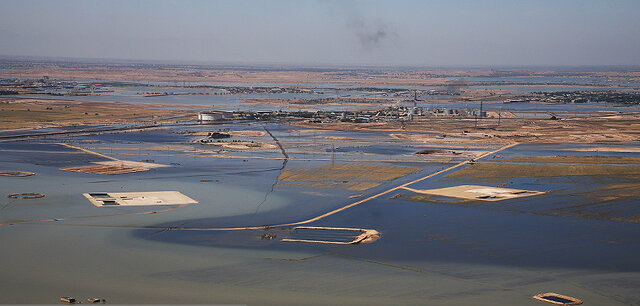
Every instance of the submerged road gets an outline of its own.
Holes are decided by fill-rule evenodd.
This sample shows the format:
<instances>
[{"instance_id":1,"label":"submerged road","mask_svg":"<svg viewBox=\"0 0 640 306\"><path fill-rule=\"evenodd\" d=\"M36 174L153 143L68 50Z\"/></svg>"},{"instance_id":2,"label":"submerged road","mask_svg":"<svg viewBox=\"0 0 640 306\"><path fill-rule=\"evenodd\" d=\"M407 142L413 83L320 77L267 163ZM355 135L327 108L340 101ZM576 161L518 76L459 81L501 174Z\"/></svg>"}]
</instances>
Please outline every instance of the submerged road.
<instances>
[{"instance_id":1,"label":"submerged road","mask_svg":"<svg viewBox=\"0 0 640 306\"><path fill-rule=\"evenodd\" d=\"M79 147L64 143L56 143L59 145L67 147L73 149L83 151L83 152L98 156L108 159L116 161L120 161L120 160L113 157L108 156L103 154Z\"/></svg>"},{"instance_id":2,"label":"submerged road","mask_svg":"<svg viewBox=\"0 0 640 306\"><path fill-rule=\"evenodd\" d=\"M309 219L295 222L279 224L257 226L235 227L202 228L180 227L128 226L114 226L102 225L94 227L111 227L137 229L147 229L156 230L160 229L171 230L202 231L227 231L250 230L278 227L287 227L308 224L320 220L348 209L367 202L416 183L433 177L474 162L475 161L513 147L520 143L511 143L493 151L487 152L474 159L461 162L453 166L400 185L339 208ZM118 214L92 216L61 218L56 218L37 220L29 220L0 223L0 226L8 225L43 222L50 222L70 220L98 218L130 215L153 214L171 211L184 205L177 206L163 210ZM71 225L74 226L94 226L92 225Z\"/></svg>"},{"instance_id":3,"label":"submerged road","mask_svg":"<svg viewBox=\"0 0 640 306\"><path fill-rule=\"evenodd\" d=\"M265 195L262 201L258 204L256 208L255 213L257 213L261 207L267 200L269 195L275 190L275 186L278 184L279 178L286 166L289 160L289 156L286 152L283 146L277 138L263 125L263 128L270 136L280 149L283 156L284 156L283 163L279 170L280 174L275 180L271 187L269 192L265 193Z\"/></svg>"},{"instance_id":4,"label":"submerged road","mask_svg":"<svg viewBox=\"0 0 640 306\"><path fill-rule=\"evenodd\" d=\"M336 209L313 218L301 221L281 224L260 226L240 227L214 228L181 228L183 227L172 228L172 230L198 230L221 231L244 230L250 230L261 229L267 227L286 227L307 224L317 221L356 206L403 188L416 183L455 169L491 155L518 145L518 143L511 143L513 144L506 145L496 150L485 153L475 159L467 160L450 167L417 179L395 187L355 202Z\"/></svg>"}]
</instances>

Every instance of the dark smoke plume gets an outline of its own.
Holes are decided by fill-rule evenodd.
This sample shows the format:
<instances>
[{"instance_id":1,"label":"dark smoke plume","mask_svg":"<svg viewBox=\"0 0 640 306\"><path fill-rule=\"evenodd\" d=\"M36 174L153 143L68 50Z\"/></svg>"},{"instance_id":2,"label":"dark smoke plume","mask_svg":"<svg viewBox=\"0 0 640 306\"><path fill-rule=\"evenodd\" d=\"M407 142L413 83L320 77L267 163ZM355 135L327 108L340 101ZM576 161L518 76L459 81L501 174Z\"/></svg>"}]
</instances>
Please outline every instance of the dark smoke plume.
<instances>
[{"instance_id":1,"label":"dark smoke plume","mask_svg":"<svg viewBox=\"0 0 640 306\"><path fill-rule=\"evenodd\" d=\"M385 39L389 37L390 32L387 25L380 23L376 23L366 22L360 19L353 19L348 22L349 28L353 31L357 38L362 48L367 50L372 49L379 46Z\"/></svg>"},{"instance_id":2,"label":"dark smoke plume","mask_svg":"<svg viewBox=\"0 0 640 306\"><path fill-rule=\"evenodd\" d=\"M362 2L347 0L317 0L326 5L327 13L333 17L344 20L346 28L346 32L354 36L356 41L362 50L368 52L380 47L389 40L398 36L396 32L384 21L367 14L367 9Z\"/></svg>"}]
</instances>

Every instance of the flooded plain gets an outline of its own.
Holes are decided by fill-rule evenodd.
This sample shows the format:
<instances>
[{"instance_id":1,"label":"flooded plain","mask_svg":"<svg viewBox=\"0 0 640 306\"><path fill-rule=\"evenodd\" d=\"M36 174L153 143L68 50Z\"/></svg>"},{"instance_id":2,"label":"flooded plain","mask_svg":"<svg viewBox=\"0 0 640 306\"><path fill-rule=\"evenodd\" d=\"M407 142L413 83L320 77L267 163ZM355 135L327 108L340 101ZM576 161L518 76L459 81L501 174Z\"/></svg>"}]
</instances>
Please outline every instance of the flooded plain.
<instances>
[{"instance_id":1,"label":"flooded plain","mask_svg":"<svg viewBox=\"0 0 640 306\"><path fill-rule=\"evenodd\" d=\"M444 136L426 131L342 130L313 129L272 122L227 121L211 124L188 122L154 125L101 124L0 131L0 139L0 187L0 259L4 264L0 266L3 303L56 304L60 296L99 297L116 304L398 305L417 304L444 305L541 305L531 296L548 291L576 297L592 305L640 305L640 252L639 229L640 152L637 142L507 144L504 140L464 142L461 135ZM114 84L105 91L79 96L35 94L28 98L158 104L221 110L318 110L339 112L388 107L388 103L276 105L259 99L395 98L394 106L479 109L478 102L445 95L412 96L414 90L443 90L436 86L344 86L333 84L307 84L305 93L229 93L214 86L236 86L253 91L254 86L295 87L299 84L258 84L147 82ZM639 84L603 78L467 78L463 94L470 97L491 92L516 92L601 90L603 85L632 90ZM536 119L614 115L620 112L637 112L640 108L600 102L570 104L504 103L499 99L483 102L484 110L510 111L517 117ZM83 194L94 194L98 202L107 193L134 193L175 190L198 203L133 206L92 204ZM419 191L470 186L489 195L450 196ZM531 195L502 199L490 193L501 188ZM366 231L378 233L363 243L348 244ZM231 136L220 140L206 138L213 132ZM17 170L35 175L12 176Z\"/></svg>"},{"instance_id":2,"label":"flooded plain","mask_svg":"<svg viewBox=\"0 0 640 306\"><path fill-rule=\"evenodd\" d=\"M171 105L196 106L209 109L213 107L217 110L232 111L250 110L255 111L294 111L298 110L338 112L381 109L393 106L456 109L476 109L480 107L478 101L469 101L469 98L486 97L483 106L485 110L494 110L520 112L535 112L543 115L547 112L579 112L590 113L600 111L623 112L639 112L640 108L628 106L624 107L605 101L589 101L585 103L565 104L535 103L503 103L504 97L493 100L490 96L504 94L528 95L536 93L610 91L617 91L631 93L640 89L640 81L621 78L600 77L544 76L504 76L502 77L461 77L439 86L413 86L391 85L348 86L343 84L319 83L257 83L217 82L172 82L87 80L83 79L74 81L83 90L79 91L65 87L50 89L35 90L27 96L33 98L53 100L105 102L143 103ZM360 102L336 103L329 101L315 102L333 99L346 99L361 100ZM99 90L90 88L99 84ZM414 96L416 90L419 94Z\"/></svg>"},{"instance_id":3,"label":"flooded plain","mask_svg":"<svg viewBox=\"0 0 640 306\"><path fill-rule=\"evenodd\" d=\"M37 192L46 196L36 199L14 199L3 196L0 202L0 234L4 247L0 251L2 270L3 301L10 303L55 303L60 296L103 297L110 303L308 304L381 305L395 304L474 305L540 305L530 296L551 291L577 297L591 305L627 305L640 303L636 290L640 282L637 193L640 152L587 152L586 148L635 148L639 144L523 144L510 147L489 144L477 146L470 153L479 157L474 164L465 164L469 154L428 155L415 153L433 147L396 138L386 132L313 130L272 123L228 123L214 125L188 124L135 132L108 132L52 136L0 142L1 171L28 171L36 174L28 177L0 177L3 194ZM175 190L199 202L183 206L95 207L81 194L91 192L136 192ZM433 189L467 184L544 191L541 195L490 202L427 196L396 188ZM284 242L283 238L298 238L297 226L373 229L381 233L379 239L370 243L350 245ZM169 165L140 172L109 175L61 171L60 168L86 166L112 159ZM200 144L198 133L214 131L265 131L238 134L226 141L275 144L266 148L240 149ZM343 231L320 235L318 239L348 241ZM608 162L588 163L597 156ZM470 151L454 147L443 150Z\"/></svg>"}]
</instances>

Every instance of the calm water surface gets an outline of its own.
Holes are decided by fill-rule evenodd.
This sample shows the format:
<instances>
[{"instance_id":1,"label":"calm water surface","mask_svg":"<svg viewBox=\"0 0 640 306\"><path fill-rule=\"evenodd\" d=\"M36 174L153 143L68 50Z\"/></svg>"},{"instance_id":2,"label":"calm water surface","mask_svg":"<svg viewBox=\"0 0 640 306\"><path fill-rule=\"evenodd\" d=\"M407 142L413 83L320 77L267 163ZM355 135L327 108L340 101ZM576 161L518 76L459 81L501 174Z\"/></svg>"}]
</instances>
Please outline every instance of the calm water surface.
<instances>
[{"instance_id":1,"label":"calm water surface","mask_svg":"<svg viewBox=\"0 0 640 306\"><path fill-rule=\"evenodd\" d=\"M458 160L435 162L411 153L430 147L402 141L380 132L307 131L284 125L265 125L284 145L291 159L285 163L279 149L251 152L219 153L209 147L191 143L198 138L186 132L212 130L211 126L187 126L142 132L62 137L0 143L0 168L4 171L31 171L38 174L28 177L0 177L0 222L77 217L87 218L0 226L2 303L56 303L59 296L102 297L115 304L136 303L264 304L271 305L328 304L361 305L424 304L427 299L434 305L539 305L530 296L549 291L575 296L593 305L624 305L640 303L636 285L640 283L638 223L553 215L548 210L567 202L584 203L584 198L570 196L601 183L585 178L554 183L533 178L515 179L506 187L546 191L546 195L480 204L448 204L411 201L393 196L406 191L398 190L309 224L315 226L366 228L379 230L383 236L375 243L350 246L285 243L278 239L292 235L290 226L236 231L208 231L178 230L174 227L196 229L277 224L305 220L456 164ZM420 171L365 191L287 186L277 180L283 168L307 168L354 161L389 166L417 167ZM148 207L96 208L81 193L104 191L146 191L175 189L200 202L161 214L131 214L148 211ZM148 160L173 166L144 172L115 175L88 174L60 171L61 167L82 166L106 159L57 145L62 140L120 159ZM481 161L494 164L509 157L564 154L585 144L520 145ZM461 180L453 182L440 175L410 186L419 190L479 182ZM16 192L40 192L46 197L30 200L9 199L3 195ZM264 130L262 125L229 124L215 129ZM246 139L263 142L273 142L268 135ZM326 136L341 136L357 140L331 140ZM276 240L259 239L265 233L276 235ZM614 156L640 156L632 153L610 153ZM570 152L576 156L590 152ZM350 200L363 192L368 195ZM100 142L81 143L82 139ZM620 203L624 208L634 203Z\"/></svg>"}]
</instances>

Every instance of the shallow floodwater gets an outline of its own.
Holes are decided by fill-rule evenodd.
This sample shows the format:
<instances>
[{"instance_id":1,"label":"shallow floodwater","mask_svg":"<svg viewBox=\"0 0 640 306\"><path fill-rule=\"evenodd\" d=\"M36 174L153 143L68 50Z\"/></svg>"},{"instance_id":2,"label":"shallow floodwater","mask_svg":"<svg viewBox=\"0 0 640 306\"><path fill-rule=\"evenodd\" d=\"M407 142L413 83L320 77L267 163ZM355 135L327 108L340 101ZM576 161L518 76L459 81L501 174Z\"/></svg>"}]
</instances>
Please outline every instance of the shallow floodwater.
<instances>
[{"instance_id":1,"label":"shallow floodwater","mask_svg":"<svg viewBox=\"0 0 640 306\"><path fill-rule=\"evenodd\" d=\"M301 84L267 83L260 84L238 83L168 82L142 82L124 83L119 86L112 82L104 81L108 84L115 84L107 88L108 92L96 92L81 96L34 95L30 97L60 100L106 101L116 102L185 105L196 105L207 107L215 106L218 110L235 111L239 110L272 111L320 110L325 111L353 111L385 108L391 105L381 104L377 107L367 103L361 105L355 104L299 104L294 107L264 103L248 103L244 99L298 99L305 100L335 98L384 98L395 97L407 101L400 101L397 105L413 107L413 91L448 90L448 86L351 86L332 84ZM510 77L471 77L459 79L459 89L466 95L474 95L491 92L531 93L536 92L626 90L640 89L640 82L598 77L581 78L577 77L546 77L522 76ZM534 111L544 112L551 111L640 111L638 107L626 107L601 101L600 103L562 104L513 103L509 104L495 103L486 103L483 109L490 110ZM242 88L261 87L283 88L294 87L308 89L313 93L287 93L225 94L220 88L202 87L197 86L233 86ZM447 103L432 102L434 98L451 97L444 95L423 95L417 105L423 107L456 108L466 108L479 109L479 104L464 101Z\"/></svg>"},{"instance_id":2,"label":"shallow floodwater","mask_svg":"<svg viewBox=\"0 0 640 306\"><path fill-rule=\"evenodd\" d=\"M381 239L368 245L324 245L280 242L281 238L293 236L291 226L260 227L306 220L457 164L464 158L437 161L413 153L430 147L393 138L383 132L351 132L306 130L285 125L227 124L212 126L189 125L146 131L50 137L0 143L0 170L5 171L32 171L37 175L26 177L0 177L0 242L0 260L5 264L0 267L1 302L6 303L57 303L60 296L101 297L114 304L163 303L290 305L383 305L412 304L455 305L540 305L530 296L551 291L579 298L592 305L624 305L640 303L636 285L640 282L638 223L547 214L550 204L574 201L578 204L586 200L568 195L588 188L581 179L559 183L533 179L513 180L508 187L550 192L544 195L489 203L461 205L412 201L394 196L407 191L397 190L306 225L374 229L381 233ZM333 164L348 163L417 168L421 170L364 191L294 186L278 179L283 169L312 168ZM81 194L89 192L147 191L176 190L200 202L196 205L151 207L158 213L149 213L150 207L94 207ZM286 162L280 149L226 150L192 142L202 137L191 132L226 130L270 131L282 144L289 158ZM107 159L58 145L62 141L115 158L171 165L145 172L105 175L59 171L63 167L84 166ZM584 149L590 146L570 144L520 145L478 161L497 164L511 157L567 154L567 150ZM428 189L475 182L446 180L448 172L410 185L417 189ZM10 199L3 195L17 192L38 192L46 195L39 199ZM230 138L256 142L275 143L269 135ZM259 225L258 229L229 231L213 229ZM614 156L640 156L640 153L599 153ZM263 234L275 235L275 240L263 239ZM590 152L570 152L574 155L591 155ZM639 144L615 144L634 148ZM591 147L604 147L610 144L595 144Z\"/></svg>"}]
</instances>

